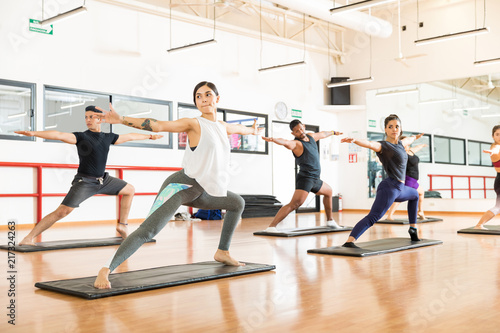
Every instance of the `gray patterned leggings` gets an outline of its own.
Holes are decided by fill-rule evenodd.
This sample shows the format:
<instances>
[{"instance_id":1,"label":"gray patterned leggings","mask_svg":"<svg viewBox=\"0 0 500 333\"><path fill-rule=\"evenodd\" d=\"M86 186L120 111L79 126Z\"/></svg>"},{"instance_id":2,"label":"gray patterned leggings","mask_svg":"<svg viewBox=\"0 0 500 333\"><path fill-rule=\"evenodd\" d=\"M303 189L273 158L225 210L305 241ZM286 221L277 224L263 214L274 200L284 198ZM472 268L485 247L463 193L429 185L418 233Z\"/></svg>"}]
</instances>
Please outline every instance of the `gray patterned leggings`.
<instances>
[{"instance_id":1,"label":"gray patterned leggings","mask_svg":"<svg viewBox=\"0 0 500 333\"><path fill-rule=\"evenodd\" d=\"M146 242L150 240L161 231L181 205L185 205L203 209L225 209L226 213L223 225L218 249L228 251L232 236L239 221L245 205L244 200L238 195L232 192L228 191L226 197L214 197L205 192L205 191L196 180L186 176L182 169L168 177L162 185L149 214L145 221L141 224L139 228L132 233L125 239L117 250L109 266L111 272L136 251Z\"/></svg>"}]
</instances>

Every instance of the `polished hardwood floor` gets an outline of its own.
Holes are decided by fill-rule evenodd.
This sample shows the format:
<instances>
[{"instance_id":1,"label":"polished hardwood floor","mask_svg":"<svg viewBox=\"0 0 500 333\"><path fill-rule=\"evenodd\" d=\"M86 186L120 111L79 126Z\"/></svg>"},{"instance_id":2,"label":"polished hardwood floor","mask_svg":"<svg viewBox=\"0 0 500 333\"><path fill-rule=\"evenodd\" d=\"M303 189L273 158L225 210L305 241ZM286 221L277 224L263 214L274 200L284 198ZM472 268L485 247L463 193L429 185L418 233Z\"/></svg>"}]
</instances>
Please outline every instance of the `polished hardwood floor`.
<instances>
[{"instance_id":1,"label":"polished hardwood floor","mask_svg":"<svg viewBox=\"0 0 500 333\"><path fill-rule=\"evenodd\" d=\"M252 232L264 229L272 218L243 219L234 235L231 250L233 256L241 261L275 264L277 270L94 300L87 300L34 288L36 282L91 276L111 257L117 247L108 247L16 254L16 326L8 324L9 291L7 252L1 251L3 272L0 281L0 332L309 332L500 332L500 236L456 234L457 229L473 226L481 215L439 214L445 221L420 224L420 237L443 240L444 244L366 258L357 258L308 254L307 249L343 244L349 232L334 233L288 238L253 236ZM158 243L145 245L115 271L117 272L211 260L218 243L221 221L203 221L199 222L170 222L156 238ZM114 236L112 224L97 225L93 223L66 226L62 223L45 232L43 241ZM406 237L408 226L377 224L361 237L360 241L394 237ZM325 224L324 215L317 213L291 215L279 228L302 227ZM343 212L334 216L343 225L353 226L365 213ZM0 231L0 243L6 243L7 231ZM19 240L29 231L17 230ZM500 224L494 220L489 224ZM132 224L134 230L139 224Z\"/></svg>"}]
</instances>

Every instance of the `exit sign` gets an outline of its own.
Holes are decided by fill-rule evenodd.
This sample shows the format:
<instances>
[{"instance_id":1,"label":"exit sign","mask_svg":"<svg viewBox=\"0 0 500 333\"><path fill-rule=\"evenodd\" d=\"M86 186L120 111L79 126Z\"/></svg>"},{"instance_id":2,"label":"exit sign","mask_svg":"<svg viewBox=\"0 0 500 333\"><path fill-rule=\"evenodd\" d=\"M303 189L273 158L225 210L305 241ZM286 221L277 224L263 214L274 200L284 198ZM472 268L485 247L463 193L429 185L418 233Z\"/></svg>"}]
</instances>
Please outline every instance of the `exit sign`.
<instances>
[{"instance_id":1,"label":"exit sign","mask_svg":"<svg viewBox=\"0 0 500 333\"><path fill-rule=\"evenodd\" d=\"M36 32L44 34L53 35L53 25L51 25L47 27L42 27L39 22L41 22L39 20L31 19L29 19L29 31Z\"/></svg>"},{"instance_id":2,"label":"exit sign","mask_svg":"<svg viewBox=\"0 0 500 333\"><path fill-rule=\"evenodd\" d=\"M291 116L294 118L302 118L302 111L300 110L292 109L291 112Z\"/></svg>"}]
</instances>

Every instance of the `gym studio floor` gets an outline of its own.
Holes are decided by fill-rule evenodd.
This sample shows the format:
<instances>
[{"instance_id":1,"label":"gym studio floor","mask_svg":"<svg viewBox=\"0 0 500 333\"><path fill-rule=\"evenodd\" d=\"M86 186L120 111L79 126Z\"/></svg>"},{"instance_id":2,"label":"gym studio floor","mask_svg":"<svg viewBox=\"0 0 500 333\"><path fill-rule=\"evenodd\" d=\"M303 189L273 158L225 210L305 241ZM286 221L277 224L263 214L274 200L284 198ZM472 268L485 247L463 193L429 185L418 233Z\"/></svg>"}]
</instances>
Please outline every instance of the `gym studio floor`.
<instances>
[{"instance_id":1,"label":"gym studio floor","mask_svg":"<svg viewBox=\"0 0 500 333\"><path fill-rule=\"evenodd\" d=\"M0 303L3 310L0 332L300 332L499 332L500 236L457 234L457 230L473 226L481 215L433 214L443 218L444 222L419 224L420 237L443 240L444 244L365 258L359 258L308 254L307 249L340 245L347 239L348 232L333 233L289 238L254 236L253 231L265 229L272 218L243 219L235 233L230 251L235 258L243 261L276 265L277 270L93 300L88 300L34 288L35 282L58 280L96 275L99 269L114 253L116 246L29 253L16 253L17 282L16 291L16 326L8 324L9 289L7 251L2 251L4 278L0 279ZM118 272L212 260L219 238L221 221L171 222L155 237L157 244L146 244L115 271ZM43 241L66 239L111 237L115 235L112 224L59 223L43 235ZM390 237L407 237L408 226L376 224L360 238L360 242ZM279 228L307 227L326 224L323 213L291 215ZM343 225L352 226L366 213L362 212L343 212L334 216ZM18 241L29 231L18 227L17 234ZM0 234L1 243L6 243L8 231L2 230ZM129 225L131 230L137 229L138 223ZM489 224L499 224L494 218Z\"/></svg>"}]
</instances>

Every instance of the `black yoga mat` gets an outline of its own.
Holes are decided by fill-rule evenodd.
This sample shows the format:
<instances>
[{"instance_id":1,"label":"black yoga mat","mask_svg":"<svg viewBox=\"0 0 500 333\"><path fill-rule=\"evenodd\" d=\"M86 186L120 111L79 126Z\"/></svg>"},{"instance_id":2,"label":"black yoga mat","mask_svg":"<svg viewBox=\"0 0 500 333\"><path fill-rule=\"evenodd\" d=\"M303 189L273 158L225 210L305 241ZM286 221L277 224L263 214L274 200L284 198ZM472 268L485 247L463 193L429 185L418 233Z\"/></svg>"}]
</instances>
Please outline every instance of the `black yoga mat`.
<instances>
[{"instance_id":1,"label":"black yoga mat","mask_svg":"<svg viewBox=\"0 0 500 333\"><path fill-rule=\"evenodd\" d=\"M319 226L317 227L302 228L286 229L282 229L277 232L273 232L259 231L252 233L255 235L271 236L280 237L291 237L315 234L337 232L348 231L352 230L352 227L344 227L341 229L336 229L326 226Z\"/></svg>"},{"instance_id":2,"label":"black yoga mat","mask_svg":"<svg viewBox=\"0 0 500 333\"><path fill-rule=\"evenodd\" d=\"M500 235L500 225L488 225L484 226L487 229L474 229L473 227L464 229L458 230L457 233L479 234L494 235Z\"/></svg>"},{"instance_id":3,"label":"black yoga mat","mask_svg":"<svg viewBox=\"0 0 500 333\"><path fill-rule=\"evenodd\" d=\"M199 282L216 279L253 273L273 270L276 266L263 264L248 263L244 266L230 266L214 261L189 264L167 266L141 270L112 274L109 277L112 289L97 289L93 286L96 276L47 282L37 282L34 286L39 288L89 299L93 299L124 294Z\"/></svg>"},{"instance_id":4,"label":"black yoga mat","mask_svg":"<svg viewBox=\"0 0 500 333\"><path fill-rule=\"evenodd\" d=\"M409 224L409 220L407 219L396 219L392 220L380 220L375 223L395 224ZM417 223L434 222L443 221L443 219L434 217L427 217L424 219L417 219Z\"/></svg>"},{"instance_id":5,"label":"black yoga mat","mask_svg":"<svg viewBox=\"0 0 500 333\"><path fill-rule=\"evenodd\" d=\"M423 239L419 241L413 241L409 238L390 238L386 239L355 243L358 248L351 248L339 246L316 249L311 249L306 252L313 253L348 256L363 257L377 255L399 251L433 245L442 244L443 242L439 240L435 240Z\"/></svg>"},{"instance_id":6,"label":"black yoga mat","mask_svg":"<svg viewBox=\"0 0 500 333\"><path fill-rule=\"evenodd\" d=\"M32 252L67 249L80 248L96 247L105 246L120 245L123 239L120 237L110 237L112 238L90 239L80 239L68 240L52 241L36 243L36 246L30 245L16 245L13 249L9 249L9 245L0 245L0 249L13 251L20 252ZM153 239L147 243L153 242L157 242Z\"/></svg>"}]
</instances>

